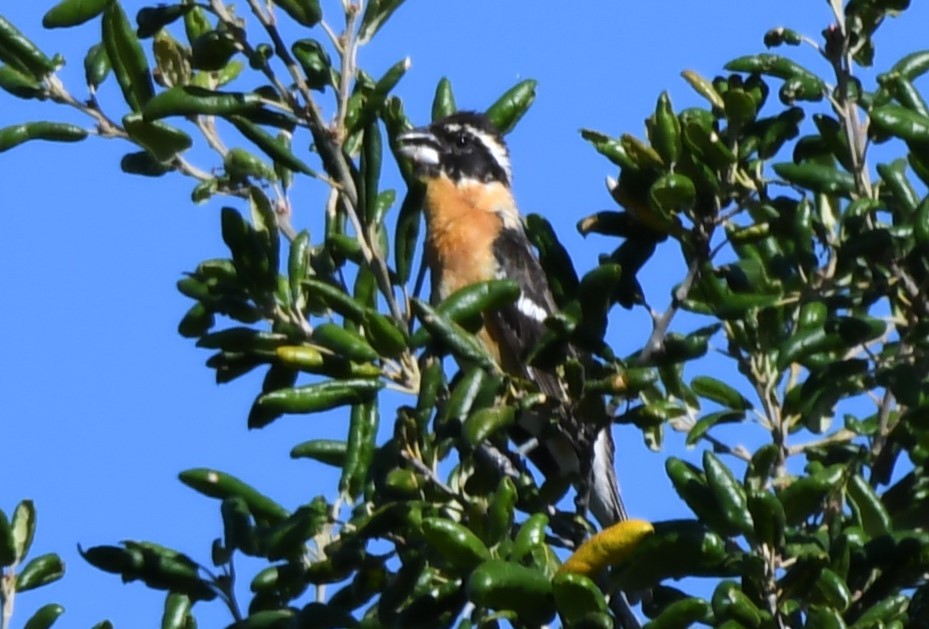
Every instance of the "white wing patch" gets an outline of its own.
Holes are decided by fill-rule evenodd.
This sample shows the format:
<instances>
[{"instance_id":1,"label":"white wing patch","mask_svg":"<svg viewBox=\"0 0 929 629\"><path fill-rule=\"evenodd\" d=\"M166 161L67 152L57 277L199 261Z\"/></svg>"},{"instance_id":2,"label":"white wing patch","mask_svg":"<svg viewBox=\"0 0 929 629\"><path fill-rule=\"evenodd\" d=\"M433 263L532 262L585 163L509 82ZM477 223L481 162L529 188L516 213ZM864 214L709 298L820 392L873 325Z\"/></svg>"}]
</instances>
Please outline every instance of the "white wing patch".
<instances>
[{"instance_id":1,"label":"white wing patch","mask_svg":"<svg viewBox=\"0 0 929 629\"><path fill-rule=\"evenodd\" d=\"M516 304L518 310L524 315L538 322L544 322L548 315L547 310L523 294L519 298Z\"/></svg>"}]
</instances>

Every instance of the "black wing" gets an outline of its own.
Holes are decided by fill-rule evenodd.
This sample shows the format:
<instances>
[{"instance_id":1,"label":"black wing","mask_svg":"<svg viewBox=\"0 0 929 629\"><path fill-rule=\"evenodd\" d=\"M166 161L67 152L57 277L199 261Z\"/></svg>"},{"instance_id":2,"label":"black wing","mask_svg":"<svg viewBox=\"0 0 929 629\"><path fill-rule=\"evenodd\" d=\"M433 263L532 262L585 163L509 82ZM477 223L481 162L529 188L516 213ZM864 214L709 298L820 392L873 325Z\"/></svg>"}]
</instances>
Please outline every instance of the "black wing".
<instances>
[{"instance_id":1,"label":"black wing","mask_svg":"<svg viewBox=\"0 0 929 629\"><path fill-rule=\"evenodd\" d=\"M511 437L521 444L535 436L541 445L529 451L529 457L547 478L577 475L581 483L580 498L585 507L589 493L591 509L604 527L626 517L613 466L614 447L602 398L598 396L586 396L575 409L569 401L556 371L528 364L528 354L539 342L546 331L545 319L557 309L546 276L523 230L510 228L502 231L494 244L494 254L498 264L498 277L516 281L523 291L516 303L486 314L486 325L500 347L502 366L510 373L533 381L550 400L556 423L528 414L511 429ZM579 356L567 342L563 349L566 355ZM577 412L586 417L587 421L578 421Z\"/></svg>"},{"instance_id":2,"label":"black wing","mask_svg":"<svg viewBox=\"0 0 929 629\"><path fill-rule=\"evenodd\" d=\"M535 381L543 393L557 400L563 399L564 395L556 375L541 369L530 367L527 363L528 354L539 342L546 330L544 321L556 308L545 274L539 262L532 252L531 245L523 230L510 228L502 230L494 244L494 255L498 265L498 278L512 280L518 283L522 290L520 297L516 302L488 314L487 323L500 347L505 369L513 374Z\"/></svg>"}]
</instances>

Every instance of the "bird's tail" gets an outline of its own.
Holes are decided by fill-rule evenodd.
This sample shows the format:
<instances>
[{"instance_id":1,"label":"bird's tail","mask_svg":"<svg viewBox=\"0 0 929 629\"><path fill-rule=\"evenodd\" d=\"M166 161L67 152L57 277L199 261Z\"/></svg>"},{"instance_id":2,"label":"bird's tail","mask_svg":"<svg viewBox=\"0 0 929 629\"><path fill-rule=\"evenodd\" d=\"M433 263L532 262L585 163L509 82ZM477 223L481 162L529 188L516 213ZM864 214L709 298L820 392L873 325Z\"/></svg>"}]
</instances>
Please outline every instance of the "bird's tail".
<instances>
[{"instance_id":1,"label":"bird's tail","mask_svg":"<svg viewBox=\"0 0 929 629\"><path fill-rule=\"evenodd\" d=\"M603 529L629 518L622 500L614 465L614 444L609 425L599 431L594 442L589 484L589 509ZM624 592L618 590L613 592L610 601L610 606L616 617L618 627L625 629L640 629L641 625Z\"/></svg>"},{"instance_id":2,"label":"bird's tail","mask_svg":"<svg viewBox=\"0 0 929 629\"><path fill-rule=\"evenodd\" d=\"M622 499L614 464L614 444L609 425L598 432L593 448L593 458L590 473L589 494L589 509L603 529L628 518L626 510Z\"/></svg>"}]
</instances>

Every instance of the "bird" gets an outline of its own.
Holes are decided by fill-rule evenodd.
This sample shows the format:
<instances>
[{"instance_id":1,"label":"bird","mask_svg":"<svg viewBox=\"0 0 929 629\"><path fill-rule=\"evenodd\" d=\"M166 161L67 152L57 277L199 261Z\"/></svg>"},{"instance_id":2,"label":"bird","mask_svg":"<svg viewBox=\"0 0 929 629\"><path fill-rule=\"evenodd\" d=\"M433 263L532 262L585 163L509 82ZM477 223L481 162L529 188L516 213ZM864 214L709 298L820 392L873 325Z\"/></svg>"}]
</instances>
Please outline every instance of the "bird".
<instances>
[{"instance_id":1,"label":"bird","mask_svg":"<svg viewBox=\"0 0 929 629\"><path fill-rule=\"evenodd\" d=\"M528 444L527 456L546 478L574 481L578 510L589 509L603 529L627 518L614 466L615 447L603 398L597 395L595 403L573 404L568 398L565 386L556 369L529 364L528 356L546 331L545 319L558 310L547 277L532 247L513 193L510 154L501 134L484 114L463 110L424 126L401 132L396 138L398 154L412 164L413 174L424 184L425 260L431 275L433 301L439 302L463 287L488 280L505 279L516 281L521 291L514 303L486 313L478 337L504 372L535 384L546 399L556 402L553 418L540 418L537 413L523 413L509 434L517 445ZM589 363L589 358L569 345L564 351ZM580 411L593 412L597 417L578 417Z\"/></svg>"}]
</instances>

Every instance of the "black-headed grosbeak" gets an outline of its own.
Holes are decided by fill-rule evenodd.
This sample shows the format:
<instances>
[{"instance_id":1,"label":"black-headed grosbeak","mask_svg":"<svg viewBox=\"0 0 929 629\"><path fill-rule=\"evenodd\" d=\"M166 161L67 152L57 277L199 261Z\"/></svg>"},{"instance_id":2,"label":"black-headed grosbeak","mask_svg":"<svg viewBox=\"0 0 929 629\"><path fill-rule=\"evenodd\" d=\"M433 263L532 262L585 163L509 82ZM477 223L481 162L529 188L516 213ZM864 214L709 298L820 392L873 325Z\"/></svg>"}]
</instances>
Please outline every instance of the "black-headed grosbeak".
<instances>
[{"instance_id":1,"label":"black-headed grosbeak","mask_svg":"<svg viewBox=\"0 0 929 629\"><path fill-rule=\"evenodd\" d=\"M433 300L440 301L464 286L493 279L513 279L523 289L516 303L486 314L479 336L506 373L532 381L548 399L558 402L554 418L544 418L528 413L521 417L510 436L521 445L535 438L537 445L527 455L547 478L572 479L578 489L578 505L589 509L604 528L626 517L614 469L614 445L602 398L597 399L599 417L592 421L578 420L557 373L527 364L527 356L545 332L544 320L557 309L548 282L524 230L523 223L511 189L511 170L508 150L501 136L485 116L470 112L461 112L398 136L399 152L411 160L416 174L425 184L426 260L432 274Z\"/></svg>"}]
</instances>

